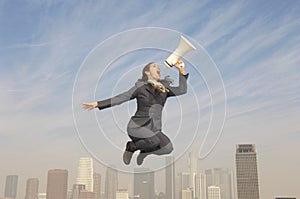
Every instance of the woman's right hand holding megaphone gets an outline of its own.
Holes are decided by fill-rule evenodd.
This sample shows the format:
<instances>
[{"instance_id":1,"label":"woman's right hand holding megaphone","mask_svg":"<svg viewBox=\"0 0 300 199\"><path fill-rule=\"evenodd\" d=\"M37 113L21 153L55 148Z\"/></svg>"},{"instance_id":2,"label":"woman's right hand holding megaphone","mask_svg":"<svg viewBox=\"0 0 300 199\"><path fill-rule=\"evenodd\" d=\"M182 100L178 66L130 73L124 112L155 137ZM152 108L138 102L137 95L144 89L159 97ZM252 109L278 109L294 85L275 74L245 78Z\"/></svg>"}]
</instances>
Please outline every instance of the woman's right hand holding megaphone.
<instances>
[{"instance_id":1,"label":"woman's right hand holding megaphone","mask_svg":"<svg viewBox=\"0 0 300 199\"><path fill-rule=\"evenodd\" d=\"M185 65L183 61L182 60L178 60L174 65L179 71L183 76L185 73Z\"/></svg>"}]
</instances>

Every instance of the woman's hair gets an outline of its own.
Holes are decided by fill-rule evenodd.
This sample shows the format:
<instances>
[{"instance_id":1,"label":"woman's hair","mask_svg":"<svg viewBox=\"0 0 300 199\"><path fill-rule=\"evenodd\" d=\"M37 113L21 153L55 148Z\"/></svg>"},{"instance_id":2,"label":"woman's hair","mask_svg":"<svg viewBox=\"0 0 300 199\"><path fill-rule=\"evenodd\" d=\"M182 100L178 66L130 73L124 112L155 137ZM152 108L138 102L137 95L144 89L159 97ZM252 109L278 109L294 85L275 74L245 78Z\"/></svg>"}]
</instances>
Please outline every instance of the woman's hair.
<instances>
[{"instance_id":1,"label":"woman's hair","mask_svg":"<svg viewBox=\"0 0 300 199\"><path fill-rule=\"evenodd\" d=\"M143 81L147 81L148 79L148 77L145 72L148 71L149 71L151 65L155 63L153 62L151 62L147 64L143 69L142 74L142 78L138 80Z\"/></svg>"}]
</instances>

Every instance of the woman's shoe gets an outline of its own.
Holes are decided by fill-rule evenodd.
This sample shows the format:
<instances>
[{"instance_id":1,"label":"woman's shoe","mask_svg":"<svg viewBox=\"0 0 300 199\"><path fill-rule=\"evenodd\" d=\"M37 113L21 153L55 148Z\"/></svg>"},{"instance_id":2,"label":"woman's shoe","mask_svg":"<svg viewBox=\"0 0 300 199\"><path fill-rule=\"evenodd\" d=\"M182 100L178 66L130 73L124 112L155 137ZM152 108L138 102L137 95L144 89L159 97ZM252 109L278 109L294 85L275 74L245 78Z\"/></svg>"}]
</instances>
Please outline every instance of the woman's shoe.
<instances>
[{"instance_id":1,"label":"woman's shoe","mask_svg":"<svg viewBox=\"0 0 300 199\"><path fill-rule=\"evenodd\" d=\"M127 142L125 152L124 150L123 157L123 162L127 165L129 165L133 154L136 148L133 142Z\"/></svg>"},{"instance_id":2,"label":"woman's shoe","mask_svg":"<svg viewBox=\"0 0 300 199\"><path fill-rule=\"evenodd\" d=\"M129 165L133 154L133 152L127 151L125 150L123 154L123 162L127 165Z\"/></svg>"},{"instance_id":3,"label":"woman's shoe","mask_svg":"<svg viewBox=\"0 0 300 199\"><path fill-rule=\"evenodd\" d=\"M144 160L148 154L147 153L143 153L141 151L137 157L137 163L138 165L142 165L142 164Z\"/></svg>"}]
</instances>

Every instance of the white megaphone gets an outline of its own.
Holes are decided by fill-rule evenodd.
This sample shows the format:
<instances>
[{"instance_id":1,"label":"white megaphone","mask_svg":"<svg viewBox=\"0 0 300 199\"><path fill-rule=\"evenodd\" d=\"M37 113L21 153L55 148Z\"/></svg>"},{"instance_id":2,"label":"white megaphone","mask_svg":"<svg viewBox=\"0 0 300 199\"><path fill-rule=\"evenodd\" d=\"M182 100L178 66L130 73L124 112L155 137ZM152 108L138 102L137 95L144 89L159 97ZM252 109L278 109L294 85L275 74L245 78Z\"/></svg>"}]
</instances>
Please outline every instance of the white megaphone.
<instances>
[{"instance_id":1,"label":"white megaphone","mask_svg":"<svg viewBox=\"0 0 300 199\"><path fill-rule=\"evenodd\" d=\"M183 55L192 50L196 50L196 46L195 48L185 37L181 36L179 45L178 46L175 50L164 62L165 67L169 68L173 66Z\"/></svg>"}]
</instances>

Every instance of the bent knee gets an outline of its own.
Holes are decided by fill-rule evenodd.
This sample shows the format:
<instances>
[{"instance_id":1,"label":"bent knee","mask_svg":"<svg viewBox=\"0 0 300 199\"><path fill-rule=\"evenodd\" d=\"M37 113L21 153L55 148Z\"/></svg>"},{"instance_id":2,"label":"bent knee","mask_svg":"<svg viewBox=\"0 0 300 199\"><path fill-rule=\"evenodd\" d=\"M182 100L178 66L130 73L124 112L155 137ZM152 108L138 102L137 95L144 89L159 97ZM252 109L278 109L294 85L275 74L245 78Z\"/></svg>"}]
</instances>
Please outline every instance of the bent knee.
<instances>
[{"instance_id":1,"label":"bent knee","mask_svg":"<svg viewBox=\"0 0 300 199\"><path fill-rule=\"evenodd\" d=\"M174 149L172 144L171 143L167 144L167 145L163 147L164 154L170 154L173 150Z\"/></svg>"},{"instance_id":2,"label":"bent knee","mask_svg":"<svg viewBox=\"0 0 300 199\"><path fill-rule=\"evenodd\" d=\"M154 136L155 137L148 138L147 137L146 142L149 143L149 145L153 148L155 148L159 146L160 144L160 139L158 137Z\"/></svg>"}]
</instances>

